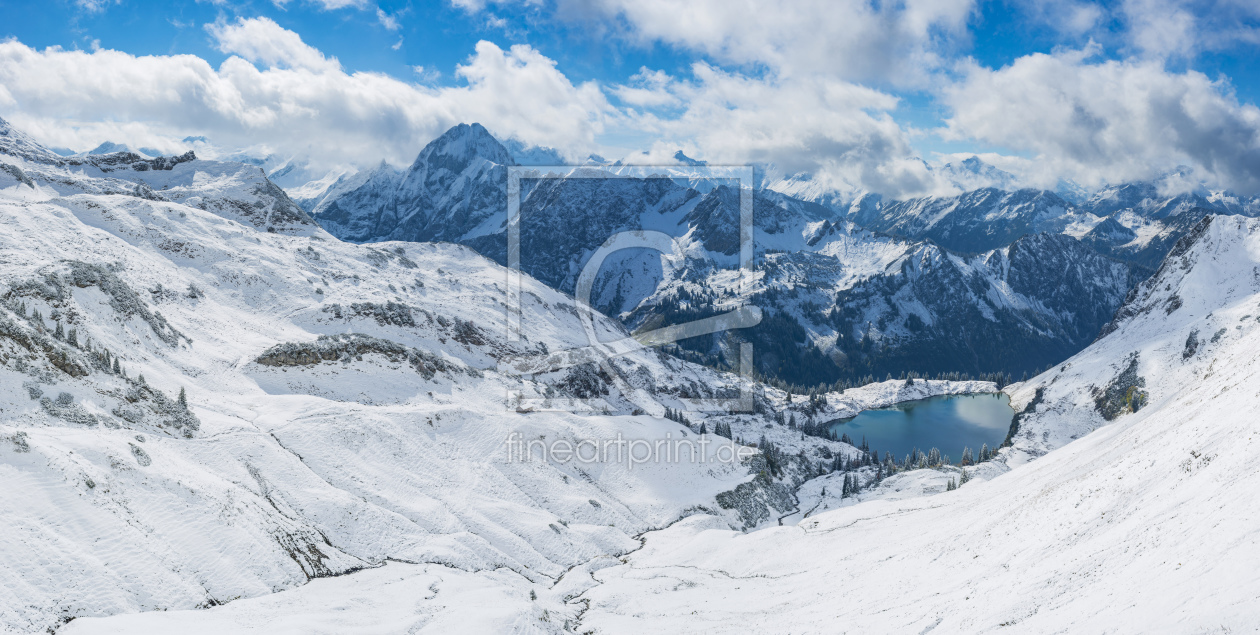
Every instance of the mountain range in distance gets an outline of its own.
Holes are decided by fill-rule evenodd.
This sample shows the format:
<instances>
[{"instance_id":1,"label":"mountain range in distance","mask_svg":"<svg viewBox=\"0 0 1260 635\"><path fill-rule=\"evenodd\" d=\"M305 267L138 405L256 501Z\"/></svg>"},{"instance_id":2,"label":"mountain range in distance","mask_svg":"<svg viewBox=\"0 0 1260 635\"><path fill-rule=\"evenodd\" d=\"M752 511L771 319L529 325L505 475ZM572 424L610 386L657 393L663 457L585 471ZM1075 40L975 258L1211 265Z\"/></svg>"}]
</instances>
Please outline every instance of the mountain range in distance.
<instances>
[{"instance_id":1,"label":"mountain range in distance","mask_svg":"<svg viewBox=\"0 0 1260 635\"><path fill-rule=\"evenodd\" d=\"M676 166L661 169L663 178L558 178L532 182L521 200L522 270L569 294L588 257L613 233L641 229L661 231L679 240L679 253L666 255L637 250L614 255L602 266L592 302L633 331L716 315L731 301L752 302L767 311L763 324L741 333L706 336L680 342L674 352L718 368L733 368L739 341L752 341L761 353L755 370L767 379L797 386L842 386L890 376L1026 376L1061 361L1090 343L1135 284L1150 274L1177 240L1207 214L1256 215L1260 202L1223 192L1161 194L1159 183L1132 183L1069 196L1054 191L984 187L954 195L889 201L869 192L846 197L807 188L808 178L769 179L773 166L757 167L754 216L758 279L751 289L736 289L728 272L735 266L738 195L730 186L700 178L702 164L678 152ZM308 186L297 201L323 227L343 240L366 243L390 240L456 242L502 263L506 262L506 174L509 167L556 161L556 152L499 142L482 125L458 125L425 147L404 170L386 164L340 177L313 197ZM957 184L993 183L1012 188L1014 177L973 157L941 168ZM617 174L621 163L588 161L584 169Z\"/></svg>"}]
</instances>

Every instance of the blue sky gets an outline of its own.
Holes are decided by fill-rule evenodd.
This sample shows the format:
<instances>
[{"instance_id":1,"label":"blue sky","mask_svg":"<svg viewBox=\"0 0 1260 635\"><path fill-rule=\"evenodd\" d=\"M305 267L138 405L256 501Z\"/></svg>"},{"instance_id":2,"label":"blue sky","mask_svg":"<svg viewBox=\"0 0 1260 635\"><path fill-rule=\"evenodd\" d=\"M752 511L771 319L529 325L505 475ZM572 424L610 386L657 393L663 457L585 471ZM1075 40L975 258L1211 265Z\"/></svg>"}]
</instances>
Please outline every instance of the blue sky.
<instances>
[{"instance_id":1,"label":"blue sky","mask_svg":"<svg viewBox=\"0 0 1260 635\"><path fill-rule=\"evenodd\" d=\"M139 2L132 0L59 0L35 3L0 2L0 114L50 144L85 149L105 140L175 151L187 135L205 135L214 145L203 152L245 151L303 157L320 164L406 163L427 141L455 122L479 120L499 136L557 148L574 160L594 151L614 158L641 151L643 160L666 160L676 149L717 162L770 162L788 172L806 172L838 190L875 190L897 195L939 191L947 186L922 166L975 153L1033 185L1052 186L1065 178L1090 185L1156 176L1189 165L1199 187L1260 188L1260 77L1253 62L1260 42L1260 9L1242 0L1011 1L1007 0L803 1L781 5L753 0L699 0L681 5L656 0L464 0L429 2L342 0Z\"/></svg>"}]
</instances>

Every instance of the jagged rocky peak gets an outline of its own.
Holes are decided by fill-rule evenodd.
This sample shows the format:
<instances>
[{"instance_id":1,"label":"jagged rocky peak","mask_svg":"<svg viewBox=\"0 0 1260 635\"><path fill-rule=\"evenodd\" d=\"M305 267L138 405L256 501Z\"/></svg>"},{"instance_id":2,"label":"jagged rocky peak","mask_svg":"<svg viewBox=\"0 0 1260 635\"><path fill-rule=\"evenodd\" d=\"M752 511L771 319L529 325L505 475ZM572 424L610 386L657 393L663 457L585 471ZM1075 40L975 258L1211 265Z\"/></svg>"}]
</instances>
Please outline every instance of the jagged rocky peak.
<instances>
[{"instance_id":1,"label":"jagged rocky peak","mask_svg":"<svg viewBox=\"0 0 1260 635\"><path fill-rule=\"evenodd\" d=\"M456 173L464 172L475 160L484 160L501 165L516 165L507 148L479 123L467 124L462 123L453 127L425 147L419 154L410 171L417 171L425 167L434 168L441 167Z\"/></svg>"},{"instance_id":2,"label":"jagged rocky peak","mask_svg":"<svg viewBox=\"0 0 1260 635\"><path fill-rule=\"evenodd\" d=\"M691 166L707 166L707 161L697 160L687 156L682 150L677 150L673 157L675 160L681 164Z\"/></svg>"}]
</instances>

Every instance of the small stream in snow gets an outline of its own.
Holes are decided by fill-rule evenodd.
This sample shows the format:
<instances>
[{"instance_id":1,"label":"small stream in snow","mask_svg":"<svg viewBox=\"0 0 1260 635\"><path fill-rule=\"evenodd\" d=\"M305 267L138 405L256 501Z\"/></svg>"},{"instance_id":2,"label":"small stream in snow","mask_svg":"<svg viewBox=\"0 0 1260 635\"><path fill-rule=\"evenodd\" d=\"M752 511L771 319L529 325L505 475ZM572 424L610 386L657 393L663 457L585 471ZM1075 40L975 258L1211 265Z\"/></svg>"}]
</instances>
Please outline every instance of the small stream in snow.
<instances>
[{"instance_id":1,"label":"small stream in snow","mask_svg":"<svg viewBox=\"0 0 1260 635\"><path fill-rule=\"evenodd\" d=\"M899 462L915 448L925 453L934 446L957 464L966 446L977 459L982 443L995 450L1005 439L1014 414L1008 396L1003 393L984 393L979 394L946 395L899 403L887 408L863 411L853 418L837 422L830 428L837 438L846 433L858 446L865 439L872 449L879 451L881 457L890 451Z\"/></svg>"}]
</instances>

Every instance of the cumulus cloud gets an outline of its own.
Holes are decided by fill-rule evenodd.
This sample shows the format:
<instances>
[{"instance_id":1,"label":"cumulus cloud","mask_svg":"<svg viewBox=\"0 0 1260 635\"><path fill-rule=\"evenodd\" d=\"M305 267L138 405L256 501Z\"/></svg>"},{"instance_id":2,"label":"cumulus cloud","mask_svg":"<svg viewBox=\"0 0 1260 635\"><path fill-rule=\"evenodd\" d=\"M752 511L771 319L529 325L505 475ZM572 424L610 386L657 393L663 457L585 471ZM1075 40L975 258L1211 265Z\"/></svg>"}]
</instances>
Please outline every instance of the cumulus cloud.
<instances>
[{"instance_id":1,"label":"cumulus cloud","mask_svg":"<svg viewBox=\"0 0 1260 635\"><path fill-rule=\"evenodd\" d=\"M790 4L765 0L693 0L682 4L668 0L599 0L578 10L572 0L560 3L576 16L598 14L628 26L630 38L688 48L726 62L765 66L779 76L816 73L849 80L920 84L948 58L943 53L953 50L960 38L965 39L967 20L974 7L973 0L908 0L901 2L871 2L867 0L801 0Z\"/></svg>"},{"instance_id":2,"label":"cumulus cloud","mask_svg":"<svg viewBox=\"0 0 1260 635\"><path fill-rule=\"evenodd\" d=\"M1085 185L1148 178L1181 165L1191 166L1206 182L1250 193L1260 191L1260 108L1237 102L1228 84L1193 71L1170 72L1157 60L1093 61L1088 50L1024 56L1009 66L994 70L970 64L962 81L944 90L944 100L954 112L947 124L947 134L954 138L978 140L1016 152L1036 155L1032 168L1043 185L1062 174Z\"/></svg>"},{"instance_id":3,"label":"cumulus cloud","mask_svg":"<svg viewBox=\"0 0 1260 635\"><path fill-rule=\"evenodd\" d=\"M1125 0L1105 6L1084 0L1030 0L1021 9L1085 48L1025 56L998 70L958 57L975 0L807 0L780 6L757 0L697 0L680 5L659 0L556 0L555 16L592 21L590 31L681 48L711 61L668 72L646 68L609 86L571 82L552 60L525 44L505 49L484 40L453 74L456 86L435 87L439 70L418 65L412 78L346 72L337 61L268 18L220 20L205 27L215 48L231 56L216 69L196 56L133 56L115 51L34 50L15 41L0 42L0 112L54 145L82 148L107 140L172 149L184 135L206 135L223 148L257 146L326 161L407 163L421 146L455 123L479 121L496 134L580 158L609 140L630 141L643 157L667 160L678 150L717 163L773 163L786 174L805 172L838 191L873 190L895 197L944 192L953 187L919 160L910 142L925 132L897 124L898 92L908 86L931 94L952 112L940 135L1005 151L985 159L1045 187L1064 177L1089 185L1151 176L1184 164L1215 184L1253 191L1260 187L1257 153L1258 109L1236 102L1227 83L1193 72L1170 72L1167 58L1182 60L1221 41L1256 41L1260 9L1245 0ZM354 2L388 30L398 30L397 17L365 2ZM488 7L535 0L449 0L472 14ZM1127 60L1102 61L1096 35Z\"/></svg>"},{"instance_id":4,"label":"cumulus cloud","mask_svg":"<svg viewBox=\"0 0 1260 635\"><path fill-rule=\"evenodd\" d=\"M771 163L787 174L807 172L824 185L842 191L869 189L893 195L913 195L939 191L941 185L912 151L905 132L887 112L898 105L896 96L848 82L820 77L764 79L733 73L699 62L692 67L693 81L666 80L661 74L644 70L638 75L654 81L652 102L671 98L681 106L681 112L665 115L629 110L622 120L635 130L649 133L662 139L648 155L664 155L667 147L694 147L706 159L719 163Z\"/></svg>"},{"instance_id":5,"label":"cumulus cloud","mask_svg":"<svg viewBox=\"0 0 1260 635\"><path fill-rule=\"evenodd\" d=\"M517 45L505 50L489 42L479 42L467 62L455 70L462 85L432 88L373 73L349 73L292 34L265 20L216 25L212 32L224 50L234 53L216 69L196 55L136 56L112 50L95 51L36 50L14 40L0 42L0 108L2 114L51 144L80 148L107 140L165 148L188 135L205 135L221 148L265 147L275 152L305 155L319 162L372 164L384 159L400 164L409 163L423 145L457 123L478 121L500 137L515 137L529 144L554 146L579 157L592 148L611 107L595 84L573 84L555 68L555 63L527 45ZM267 47L251 36L263 31L279 36L279 43Z\"/></svg>"},{"instance_id":6,"label":"cumulus cloud","mask_svg":"<svg viewBox=\"0 0 1260 635\"><path fill-rule=\"evenodd\" d=\"M271 67L282 67L307 69L315 71L335 70L341 67L335 58L328 59L318 50L304 43L297 33L283 28L269 18L239 18L233 24L221 20L204 26L214 40L216 48L223 53L238 55L244 59Z\"/></svg>"},{"instance_id":7,"label":"cumulus cloud","mask_svg":"<svg viewBox=\"0 0 1260 635\"><path fill-rule=\"evenodd\" d=\"M621 102L633 106L653 108L657 107L677 105L679 100L669 89L674 79L662 70L652 71L643 66L639 72L632 76L628 84L615 86L610 90Z\"/></svg>"},{"instance_id":8,"label":"cumulus cloud","mask_svg":"<svg viewBox=\"0 0 1260 635\"><path fill-rule=\"evenodd\" d=\"M1198 44L1197 37L1199 26L1193 13L1178 0L1125 0L1121 9L1128 26L1128 36L1132 47L1142 55L1163 59L1191 55L1196 49Z\"/></svg>"}]
</instances>

